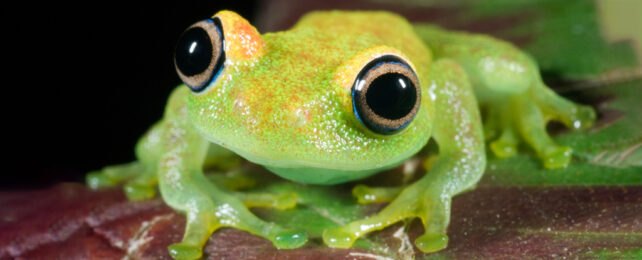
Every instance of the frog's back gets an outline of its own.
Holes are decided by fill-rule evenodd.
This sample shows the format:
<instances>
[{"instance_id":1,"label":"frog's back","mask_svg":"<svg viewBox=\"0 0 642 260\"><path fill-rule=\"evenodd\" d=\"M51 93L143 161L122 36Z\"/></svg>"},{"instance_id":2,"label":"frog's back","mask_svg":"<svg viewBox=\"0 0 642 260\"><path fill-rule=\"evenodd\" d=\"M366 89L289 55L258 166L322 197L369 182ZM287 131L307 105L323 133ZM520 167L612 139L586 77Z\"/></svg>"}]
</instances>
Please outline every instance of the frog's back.
<instances>
[{"instance_id":1,"label":"frog's back","mask_svg":"<svg viewBox=\"0 0 642 260\"><path fill-rule=\"evenodd\" d=\"M434 25L426 24L415 24L414 29L423 42L431 49L436 59L453 59L464 68L473 86L478 100L482 103L498 98L505 99L507 95L524 92L537 82L537 77L533 77L532 72L538 70L535 62L526 54L510 43L487 35L458 31L449 31Z\"/></svg>"}]
</instances>

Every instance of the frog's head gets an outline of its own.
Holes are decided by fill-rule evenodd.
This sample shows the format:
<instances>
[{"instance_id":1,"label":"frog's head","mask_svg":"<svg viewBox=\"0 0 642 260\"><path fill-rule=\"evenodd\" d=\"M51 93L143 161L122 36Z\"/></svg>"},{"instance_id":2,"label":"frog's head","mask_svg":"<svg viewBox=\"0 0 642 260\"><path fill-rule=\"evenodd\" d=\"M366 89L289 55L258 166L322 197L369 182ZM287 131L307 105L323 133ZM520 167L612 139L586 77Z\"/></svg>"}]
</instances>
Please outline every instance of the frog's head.
<instances>
[{"instance_id":1,"label":"frog's head","mask_svg":"<svg viewBox=\"0 0 642 260\"><path fill-rule=\"evenodd\" d=\"M221 11L211 18L197 23L187 29L178 42L175 57L176 68L182 80L193 91L188 100L188 114L195 127L210 140L289 179L309 183L329 184L361 178L371 173L396 166L421 149L429 139L432 127L432 101L427 89L428 81L426 77L431 60L430 52L415 35L408 23L398 16L382 12L330 12L309 14L289 31L261 35L244 19L231 11Z\"/></svg>"}]
</instances>

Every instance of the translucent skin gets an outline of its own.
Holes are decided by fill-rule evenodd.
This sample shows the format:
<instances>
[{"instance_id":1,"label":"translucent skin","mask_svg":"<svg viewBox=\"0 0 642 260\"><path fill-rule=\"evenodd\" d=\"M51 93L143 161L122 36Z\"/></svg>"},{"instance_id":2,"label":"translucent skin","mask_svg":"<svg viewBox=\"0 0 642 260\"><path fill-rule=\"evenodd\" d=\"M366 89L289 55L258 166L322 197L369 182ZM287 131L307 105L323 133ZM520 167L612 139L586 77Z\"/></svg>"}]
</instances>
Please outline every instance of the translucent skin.
<instances>
[{"instance_id":1,"label":"translucent skin","mask_svg":"<svg viewBox=\"0 0 642 260\"><path fill-rule=\"evenodd\" d=\"M576 129L590 127L595 117L592 109L574 104L556 95L541 82L536 63L512 45L490 37L442 30L428 25L411 25L402 17L386 12L316 12L306 15L291 30L261 35L244 19L231 11L222 11L214 15L221 20L225 41L226 62L220 76L201 93L194 94L185 86L179 86L171 95L164 116L139 142L136 148L138 161L124 165L112 166L88 175L87 180L91 187L110 186L126 181L125 190L130 199L146 199L154 196L154 188L157 184L165 202L188 217L183 241L169 246L170 255L178 259L193 259L201 257L201 248L213 231L221 227L234 227L271 240L277 248L297 248L308 240L304 231L286 229L258 219L246 207L261 206L287 208L295 206L296 194L238 196L222 183L213 183L202 174L204 163L221 165L237 154L286 178L305 183L330 184L355 180L398 165L424 147L430 138L434 138L439 147L439 157L425 176L402 189L354 187L359 202L390 201L389 205L376 215L325 231L322 238L329 247L350 247L357 238L407 218L421 218L426 232L414 242L424 252L434 252L444 248L449 240L446 234L452 197L473 187L482 175L486 162L483 127L492 152L501 157L513 155L518 142L524 140L535 150L546 168L564 167L570 162L571 148L557 146L544 130L547 120L556 119ZM391 136L382 136L372 132L358 121L352 109L351 88L362 67L375 58L389 53L406 59L418 76L422 94L420 108L415 118L403 131ZM478 101L489 110L483 126Z\"/></svg>"}]
</instances>

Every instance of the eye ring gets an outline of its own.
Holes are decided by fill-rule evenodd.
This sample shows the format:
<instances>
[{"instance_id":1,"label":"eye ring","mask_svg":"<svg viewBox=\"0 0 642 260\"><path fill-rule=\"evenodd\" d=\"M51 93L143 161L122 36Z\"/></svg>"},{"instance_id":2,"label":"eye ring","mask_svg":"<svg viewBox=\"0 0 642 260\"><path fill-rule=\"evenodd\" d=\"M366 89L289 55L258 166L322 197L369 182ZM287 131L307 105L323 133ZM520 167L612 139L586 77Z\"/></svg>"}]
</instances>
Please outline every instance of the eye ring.
<instances>
[{"instance_id":1,"label":"eye ring","mask_svg":"<svg viewBox=\"0 0 642 260\"><path fill-rule=\"evenodd\" d=\"M223 69L225 58L224 45L225 41L220 19L217 17L197 22L186 29L179 38L174 54L174 60L175 68L180 78L192 91L197 93L202 91L216 79Z\"/></svg>"},{"instance_id":2,"label":"eye ring","mask_svg":"<svg viewBox=\"0 0 642 260\"><path fill-rule=\"evenodd\" d=\"M406 127L414 118L418 111L421 100L421 90L418 79L415 73L405 60L400 57L393 55L384 55L373 60L364 66L358 75L352 88L353 109L355 114L359 121L369 129L378 134L389 135L397 133Z\"/></svg>"}]
</instances>

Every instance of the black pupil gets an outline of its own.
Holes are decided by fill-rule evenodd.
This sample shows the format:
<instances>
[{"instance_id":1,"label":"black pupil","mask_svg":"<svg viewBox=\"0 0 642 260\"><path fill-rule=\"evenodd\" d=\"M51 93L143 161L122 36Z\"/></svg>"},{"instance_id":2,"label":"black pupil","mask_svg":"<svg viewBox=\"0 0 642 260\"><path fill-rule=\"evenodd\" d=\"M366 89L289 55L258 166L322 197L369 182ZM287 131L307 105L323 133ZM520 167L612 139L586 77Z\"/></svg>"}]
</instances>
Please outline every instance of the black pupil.
<instances>
[{"instance_id":1,"label":"black pupil","mask_svg":"<svg viewBox=\"0 0 642 260\"><path fill-rule=\"evenodd\" d=\"M366 101L368 105L373 112L382 117L387 119L394 120L399 119L407 115L411 111L415 104L417 98L415 86L410 79L403 75L398 73L387 73L378 77L371 82L366 94Z\"/></svg>"},{"instance_id":2,"label":"black pupil","mask_svg":"<svg viewBox=\"0 0 642 260\"><path fill-rule=\"evenodd\" d=\"M212 45L208 33L203 28L195 27L194 28L187 30L180 38L177 44L175 56L176 65L185 76L193 76L204 72L210 65L212 57Z\"/></svg>"}]
</instances>

